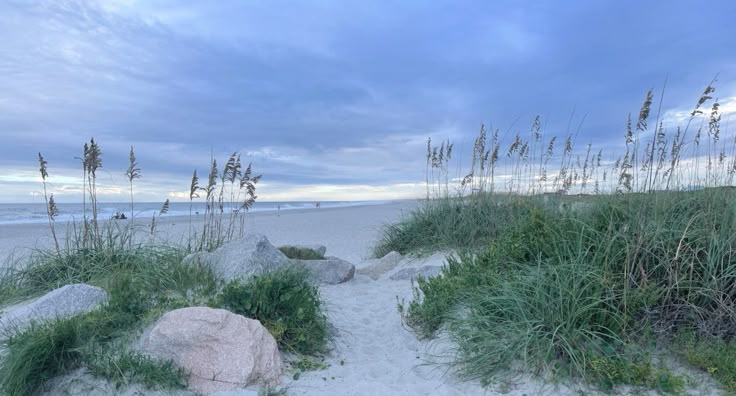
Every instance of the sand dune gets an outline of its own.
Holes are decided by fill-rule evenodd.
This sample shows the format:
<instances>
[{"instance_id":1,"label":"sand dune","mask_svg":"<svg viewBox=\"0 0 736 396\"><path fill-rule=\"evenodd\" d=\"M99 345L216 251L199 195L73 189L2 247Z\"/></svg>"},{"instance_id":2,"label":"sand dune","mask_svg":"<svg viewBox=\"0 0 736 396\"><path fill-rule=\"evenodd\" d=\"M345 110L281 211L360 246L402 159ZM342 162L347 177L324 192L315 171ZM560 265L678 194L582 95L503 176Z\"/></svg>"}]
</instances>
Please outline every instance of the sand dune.
<instances>
[{"instance_id":1,"label":"sand dune","mask_svg":"<svg viewBox=\"0 0 736 396\"><path fill-rule=\"evenodd\" d=\"M297 381L285 374L282 383L292 395L417 395L570 394L570 389L561 389L535 378L523 376L501 386L485 388L476 383L459 381L442 363L451 351L451 344L440 340L427 343L419 340L403 327L397 309L397 300L411 299L411 283L407 280L396 281L388 279L390 275L408 266L441 265L444 257L441 253L427 258L404 258L397 267L377 280L361 274L345 284L321 286L331 323L337 332L333 354L327 359L328 369L303 373ZM351 261L359 268L368 265L373 245L379 237L382 225L396 220L416 206L417 202L400 202L386 205L252 214L248 218L248 230L265 234L274 245L323 243L327 248L327 253ZM49 247L48 230L42 225L3 226L0 235L0 253L7 254L15 250L16 254L28 254L26 247ZM160 221L157 239L178 242L186 236L189 225L188 218L173 218Z\"/></svg>"}]
</instances>

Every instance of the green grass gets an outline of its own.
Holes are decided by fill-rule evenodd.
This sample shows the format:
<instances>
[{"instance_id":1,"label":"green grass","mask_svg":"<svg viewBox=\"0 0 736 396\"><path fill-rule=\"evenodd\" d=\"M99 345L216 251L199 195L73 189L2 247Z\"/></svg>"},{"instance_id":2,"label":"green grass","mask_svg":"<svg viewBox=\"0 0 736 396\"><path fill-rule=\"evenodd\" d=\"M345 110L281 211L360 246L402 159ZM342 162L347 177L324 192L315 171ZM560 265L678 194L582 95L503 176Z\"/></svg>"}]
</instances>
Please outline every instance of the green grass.
<instances>
[{"instance_id":1,"label":"green grass","mask_svg":"<svg viewBox=\"0 0 736 396\"><path fill-rule=\"evenodd\" d=\"M183 250L175 247L157 245L133 245L121 233L95 248L75 249L71 243L60 254L55 251L39 251L27 262L6 271L0 279L0 301L7 304L41 294L70 283L86 283L102 287L108 291L108 304L87 314L34 326L4 341L7 353L0 363L0 393L12 395L29 395L48 379L79 367L85 367L96 375L104 376L116 383L140 382L149 387L170 388L182 388L183 375L169 362L159 362L131 353L111 353L133 332L166 311L182 306L199 305L216 295L219 282L208 270L182 264Z\"/></svg>"},{"instance_id":2,"label":"green grass","mask_svg":"<svg viewBox=\"0 0 736 396\"><path fill-rule=\"evenodd\" d=\"M732 339L728 340L710 336L699 336L693 332L689 331L683 331L674 338L673 343L673 350L691 365L708 373L721 383L728 392L732 394L736 393L736 346Z\"/></svg>"},{"instance_id":3,"label":"green grass","mask_svg":"<svg viewBox=\"0 0 736 396\"><path fill-rule=\"evenodd\" d=\"M86 367L92 374L104 377L118 385L136 382L154 388L173 389L186 387L185 374L169 362L159 362L131 352L114 352L131 332L154 320L167 311L182 307L204 305L227 308L237 313L260 320L274 336L283 350L305 354L319 354L327 351L328 329L317 287L309 282L306 272L295 268L284 269L245 281L233 281L223 288L209 270L182 265L183 252L177 248L161 246L128 246L117 244L98 250L85 250L59 255L52 253L37 254L30 264L9 273L1 280L4 301L10 302L30 297L69 283L85 282L105 288L109 294L108 304L100 309L84 315L34 327L7 340L7 357L0 364L0 389L11 395L29 394L48 379L79 367Z\"/></svg>"},{"instance_id":4,"label":"green grass","mask_svg":"<svg viewBox=\"0 0 736 396\"><path fill-rule=\"evenodd\" d=\"M6 395L30 395L49 379L80 367L85 367L94 375L106 378L118 385L128 384L132 382L141 383L150 388L175 389L182 389L186 387L186 373L169 361L160 361L129 352L113 355L110 343L117 337L117 333L131 327L132 323L129 317L116 312L114 308L108 307L103 309L71 318L48 322L28 328L4 341L4 345L7 355L0 365L0 390Z\"/></svg>"},{"instance_id":5,"label":"green grass","mask_svg":"<svg viewBox=\"0 0 736 396\"><path fill-rule=\"evenodd\" d=\"M387 234L381 245L407 253L453 248L466 252L449 258L439 276L416 281L413 299L399 305L404 321L422 338L432 337L443 329L456 341L457 353L453 367L465 378L490 383L520 364L533 372L583 379L606 390L623 383L670 393L680 392L685 380L653 362L647 354L653 344L677 352L677 347L651 334L665 335L678 328L697 328L703 334L719 334L700 342L705 346L693 349L685 355L689 363L710 371L730 390L736 376L724 355L715 354L718 339L725 348L736 327L729 296L736 284L736 257L731 250L736 244L736 198L730 189L711 189L699 192L670 192L584 197L575 210L570 209L575 198L565 197L566 202L545 201L537 197L475 197L462 205L450 200L431 201L395 230L402 235ZM452 232L433 237L446 239L441 243L421 243L423 233L432 226L419 230L412 224L420 219L424 222L439 221L441 225L474 222L469 228L474 236L463 242ZM493 218L507 221L481 233L488 219L473 219L479 207L494 208ZM473 205L482 198L490 202Z\"/></svg>"},{"instance_id":6,"label":"green grass","mask_svg":"<svg viewBox=\"0 0 736 396\"><path fill-rule=\"evenodd\" d=\"M323 304L317 287L310 282L308 273L303 268L287 267L262 275L253 277L244 281L238 280L227 283L218 299L218 304L235 313L259 320L272 334L282 350L308 355L327 353L329 337L327 319L322 309Z\"/></svg>"},{"instance_id":7,"label":"green grass","mask_svg":"<svg viewBox=\"0 0 736 396\"><path fill-rule=\"evenodd\" d=\"M160 361L138 353L127 351L120 353L112 353L108 351L99 351L87 356L85 360L85 365L92 375L109 380L118 387L124 386L133 383L140 383L151 389L162 389L166 390L177 389L185 389L188 384L188 373L183 369L177 366L171 361Z\"/></svg>"},{"instance_id":8,"label":"green grass","mask_svg":"<svg viewBox=\"0 0 736 396\"><path fill-rule=\"evenodd\" d=\"M31 395L41 384L50 379L80 366L82 359L82 353L79 347L84 343L80 320L73 318L31 328L5 341L3 346L6 350L7 356L0 366L0 390L6 395Z\"/></svg>"},{"instance_id":9,"label":"green grass","mask_svg":"<svg viewBox=\"0 0 736 396\"><path fill-rule=\"evenodd\" d=\"M310 260L320 260L324 259L324 256L318 252L312 249L300 247L290 246L282 246L277 248L283 253L290 259Z\"/></svg>"},{"instance_id":10,"label":"green grass","mask_svg":"<svg viewBox=\"0 0 736 396\"><path fill-rule=\"evenodd\" d=\"M126 232L110 235L108 240L96 247L76 248L72 242L62 251L38 251L29 261L4 272L0 278L0 304L7 304L37 296L69 283L86 283L104 288L108 293L108 303L100 309L75 317L34 326L4 341L7 354L0 362L0 394L29 395L49 379L80 367L119 386L136 383L157 389L180 389L186 387L186 374L170 362L161 362L126 350L125 346L132 334L170 310L191 306L209 306L229 309L234 312L261 321L272 334L282 350L307 355L317 355L328 351L328 328L318 288L309 281L305 270L290 268L225 285L207 269L183 264L184 250L175 246L132 244Z\"/></svg>"},{"instance_id":11,"label":"green grass","mask_svg":"<svg viewBox=\"0 0 736 396\"><path fill-rule=\"evenodd\" d=\"M207 203L202 229L198 232L192 229L190 220L187 247L171 246L155 242L156 220L169 211L168 198L146 229L134 223L99 222L96 175L103 162L99 144L92 138L83 148L80 159L83 166L82 193L85 211L89 210L80 224L71 224L61 245L56 233L56 218L59 213L52 193L47 195L48 163L39 152L38 159L49 225L54 244L52 249L35 251L28 260L6 264L0 273L0 307L27 300L68 284L84 283L104 288L108 293L108 303L94 311L74 317L37 324L9 337L2 338L3 354L0 358L0 395L31 395L48 379L81 367L120 386L136 382L155 389L181 389L187 386L186 373L171 362L158 361L126 349L132 335L170 310L191 306L220 306L225 301L265 323L283 347L311 354L326 351L327 325L317 288L307 282L305 272L286 271L241 283L232 283L223 291L223 283L208 268L183 264L182 258L193 249L197 251L211 250L245 234L243 215L256 201L256 185L262 177L254 175L251 164L244 168L239 153L232 153L219 173L216 160L212 158L206 186L200 186L197 171L193 173L190 186L190 202L202 195ZM131 220L134 216L133 181L143 176L131 146L126 174L130 194ZM230 206L239 208L228 216L216 212L215 207L224 208L226 196L231 196ZM311 253L296 249L289 254L305 256ZM281 394L280 390L269 390L267 394Z\"/></svg>"}]
</instances>

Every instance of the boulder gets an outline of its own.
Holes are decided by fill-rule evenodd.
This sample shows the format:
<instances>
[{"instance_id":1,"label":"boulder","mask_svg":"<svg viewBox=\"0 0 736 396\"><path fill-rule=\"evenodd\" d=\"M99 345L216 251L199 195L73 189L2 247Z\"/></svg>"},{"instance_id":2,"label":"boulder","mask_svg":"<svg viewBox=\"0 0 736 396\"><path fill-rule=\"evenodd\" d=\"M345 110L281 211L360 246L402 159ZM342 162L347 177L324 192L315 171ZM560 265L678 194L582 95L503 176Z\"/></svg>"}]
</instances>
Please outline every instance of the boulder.
<instances>
[{"instance_id":1,"label":"boulder","mask_svg":"<svg viewBox=\"0 0 736 396\"><path fill-rule=\"evenodd\" d=\"M403 257L400 253L393 251L380 258L380 259L373 259L371 264L357 270L358 274L366 275L375 280L379 279L384 274L392 270L398 266Z\"/></svg>"},{"instance_id":2,"label":"boulder","mask_svg":"<svg viewBox=\"0 0 736 396\"><path fill-rule=\"evenodd\" d=\"M291 260L270 243L264 235L252 233L241 239L230 241L212 252L199 252L191 254L185 257L183 262L193 265L201 266L205 265L210 267L217 276L226 281L243 278L275 270L289 264Z\"/></svg>"},{"instance_id":3,"label":"boulder","mask_svg":"<svg viewBox=\"0 0 736 396\"><path fill-rule=\"evenodd\" d=\"M327 284L338 284L346 282L352 279L355 273L355 265L336 257L327 257L323 260L292 260L293 264L306 268L310 273L312 280L318 283Z\"/></svg>"},{"instance_id":4,"label":"boulder","mask_svg":"<svg viewBox=\"0 0 736 396\"><path fill-rule=\"evenodd\" d=\"M107 302L107 292L101 288L85 284L70 284L54 290L27 304L20 305L10 308L0 316L0 337L21 331L33 323L38 323L51 320L71 317L80 314L86 313Z\"/></svg>"},{"instance_id":5,"label":"boulder","mask_svg":"<svg viewBox=\"0 0 736 396\"><path fill-rule=\"evenodd\" d=\"M436 266L427 265L420 267L412 267L404 268L396 272L390 276L390 280L415 280L419 276L426 278L433 277L439 275L442 267Z\"/></svg>"},{"instance_id":6,"label":"boulder","mask_svg":"<svg viewBox=\"0 0 736 396\"><path fill-rule=\"evenodd\" d=\"M283 370L283 363L275 341L259 321L246 318L222 309L215 309L204 307L189 307L168 312L159 319L143 341L141 348L143 352L153 357L166 360L170 359L190 373L189 384L193 390L205 394L236 389L253 384L264 385L273 385L277 383Z\"/></svg>"}]
</instances>

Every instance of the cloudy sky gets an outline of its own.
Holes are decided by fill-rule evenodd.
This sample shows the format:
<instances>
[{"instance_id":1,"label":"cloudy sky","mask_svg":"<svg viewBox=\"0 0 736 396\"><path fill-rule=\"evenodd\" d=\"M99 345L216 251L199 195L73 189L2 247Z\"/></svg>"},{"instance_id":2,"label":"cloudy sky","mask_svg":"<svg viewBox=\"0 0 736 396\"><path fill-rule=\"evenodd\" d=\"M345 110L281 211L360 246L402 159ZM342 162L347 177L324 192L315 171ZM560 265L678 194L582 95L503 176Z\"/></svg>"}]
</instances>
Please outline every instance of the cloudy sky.
<instances>
[{"instance_id":1,"label":"cloudy sky","mask_svg":"<svg viewBox=\"0 0 736 396\"><path fill-rule=\"evenodd\" d=\"M541 115L547 133L563 135L571 117L581 125L579 139L607 148L621 144L627 113L637 111L649 87L659 91L668 79L663 109L674 117L690 108L711 79L718 74L717 95L726 106L736 107L736 1L726 0L697 4L690 1L385 1L296 1L50 0L2 0L0 10L0 202L38 201L37 151L41 151L49 162L51 187L60 201L79 201L80 147L92 136L100 143L105 158L100 178L104 200L124 200L127 152L133 144L144 175L138 184L139 201L158 201L185 196L192 170L206 174L211 154L221 159L238 150L265 176L258 195L265 200L320 200L405 198L421 195L426 138L454 140L459 150L455 157L463 161L481 122L507 131L528 131L536 113Z\"/></svg>"}]
</instances>

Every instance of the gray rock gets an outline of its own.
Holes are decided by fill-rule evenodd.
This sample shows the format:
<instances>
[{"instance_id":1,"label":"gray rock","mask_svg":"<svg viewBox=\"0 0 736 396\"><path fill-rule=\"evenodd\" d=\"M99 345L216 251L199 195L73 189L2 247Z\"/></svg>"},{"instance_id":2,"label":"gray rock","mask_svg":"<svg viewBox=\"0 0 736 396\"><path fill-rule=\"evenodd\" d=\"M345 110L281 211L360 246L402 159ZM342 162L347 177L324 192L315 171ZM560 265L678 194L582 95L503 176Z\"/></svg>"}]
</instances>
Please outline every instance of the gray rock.
<instances>
[{"instance_id":1,"label":"gray rock","mask_svg":"<svg viewBox=\"0 0 736 396\"><path fill-rule=\"evenodd\" d=\"M252 233L239 240L234 240L225 244L211 253L205 252L194 253L185 257L182 262L200 266L209 266L217 276L227 281L238 279L247 278L253 275L269 272L290 264L291 260L269 242L264 235Z\"/></svg>"},{"instance_id":2,"label":"gray rock","mask_svg":"<svg viewBox=\"0 0 736 396\"><path fill-rule=\"evenodd\" d=\"M355 265L336 257L327 257L323 260L291 260L294 264L305 268L309 271L312 278L315 282L325 284L338 284L346 282L352 279L355 273Z\"/></svg>"},{"instance_id":3,"label":"gray rock","mask_svg":"<svg viewBox=\"0 0 736 396\"><path fill-rule=\"evenodd\" d=\"M327 250L326 246L318 244L312 244L310 245L284 245L284 247L291 247L301 249L306 249L311 250L317 253L321 256L325 255Z\"/></svg>"},{"instance_id":4,"label":"gray rock","mask_svg":"<svg viewBox=\"0 0 736 396\"><path fill-rule=\"evenodd\" d=\"M410 267L402 269L391 275L390 278L392 280L415 280L419 275L425 278L437 276L441 271L441 266L436 266L426 265L428 266L416 267Z\"/></svg>"},{"instance_id":5,"label":"gray rock","mask_svg":"<svg viewBox=\"0 0 736 396\"><path fill-rule=\"evenodd\" d=\"M38 323L51 320L71 317L83 313L89 312L107 301L107 292L103 289L85 284L70 284L54 290L29 303L9 308L0 318L0 336L9 335L23 330L34 322Z\"/></svg>"},{"instance_id":6,"label":"gray rock","mask_svg":"<svg viewBox=\"0 0 736 396\"><path fill-rule=\"evenodd\" d=\"M392 270L397 267L403 258L401 254L395 251L392 251L381 258L372 260L371 264L357 270L358 274L366 275L375 280L379 279L384 274Z\"/></svg>"},{"instance_id":7,"label":"gray rock","mask_svg":"<svg viewBox=\"0 0 736 396\"><path fill-rule=\"evenodd\" d=\"M189 384L191 389L206 394L237 389L253 384L264 385L273 385L277 383L283 370L283 363L275 341L266 329L256 320L249 319L222 309L215 309L204 307L190 307L168 312L158 321L142 342L142 352L160 359L171 359L178 365L190 372Z\"/></svg>"}]
</instances>

